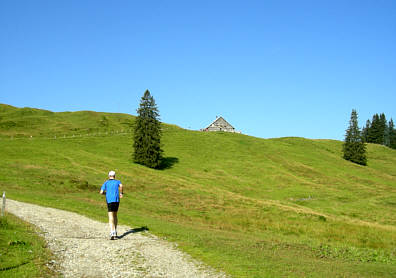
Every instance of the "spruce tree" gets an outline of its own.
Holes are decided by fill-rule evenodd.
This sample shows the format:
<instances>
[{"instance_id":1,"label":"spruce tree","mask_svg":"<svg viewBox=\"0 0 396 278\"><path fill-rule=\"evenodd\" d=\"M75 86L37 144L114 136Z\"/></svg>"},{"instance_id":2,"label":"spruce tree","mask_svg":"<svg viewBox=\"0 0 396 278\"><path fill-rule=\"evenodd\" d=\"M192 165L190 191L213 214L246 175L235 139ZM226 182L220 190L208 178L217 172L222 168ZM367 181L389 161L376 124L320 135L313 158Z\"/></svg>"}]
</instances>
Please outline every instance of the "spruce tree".
<instances>
[{"instance_id":1,"label":"spruce tree","mask_svg":"<svg viewBox=\"0 0 396 278\"><path fill-rule=\"evenodd\" d=\"M380 114L382 115L375 114L372 119L371 126L368 133L368 140L367 142L371 143L384 145L385 143L385 138L387 126L386 118L384 113Z\"/></svg>"},{"instance_id":2,"label":"spruce tree","mask_svg":"<svg viewBox=\"0 0 396 278\"><path fill-rule=\"evenodd\" d=\"M356 110L352 110L351 116L348 129L346 131L345 140L343 146L343 158L352 162L362 165L367 165L366 148L365 143L363 142L360 130L358 126L358 116Z\"/></svg>"},{"instance_id":3,"label":"spruce tree","mask_svg":"<svg viewBox=\"0 0 396 278\"><path fill-rule=\"evenodd\" d=\"M390 147L390 141L391 129L387 123L386 122L386 126L384 134L384 145L388 147ZM390 125L390 122L389 123Z\"/></svg>"},{"instance_id":4,"label":"spruce tree","mask_svg":"<svg viewBox=\"0 0 396 278\"><path fill-rule=\"evenodd\" d=\"M385 145L386 143L386 135L388 127L387 124L386 118L384 113L382 113L381 115L380 113L379 128L379 140L377 140L382 142L379 144Z\"/></svg>"},{"instance_id":5,"label":"spruce tree","mask_svg":"<svg viewBox=\"0 0 396 278\"><path fill-rule=\"evenodd\" d=\"M368 120L366 121L366 125L362 130L362 134L363 142L367 143L368 141L369 143L369 134L371 126L371 124L370 120Z\"/></svg>"},{"instance_id":6,"label":"spruce tree","mask_svg":"<svg viewBox=\"0 0 396 278\"><path fill-rule=\"evenodd\" d=\"M374 114L372 119L370 128L368 134L368 143L378 143L379 131L379 116L378 114Z\"/></svg>"},{"instance_id":7,"label":"spruce tree","mask_svg":"<svg viewBox=\"0 0 396 278\"><path fill-rule=\"evenodd\" d=\"M389 147L395 149L396 149L396 128L395 130L393 119L391 118L388 125L389 143Z\"/></svg>"},{"instance_id":8,"label":"spruce tree","mask_svg":"<svg viewBox=\"0 0 396 278\"><path fill-rule=\"evenodd\" d=\"M134 152L133 159L135 163L141 164L151 168L159 168L162 158L162 152L160 140L162 134L161 131L161 124L159 120L159 112L154 99L147 89L141 99L140 106L137 110L138 115L136 119L134 133L134 144L133 142Z\"/></svg>"}]
</instances>

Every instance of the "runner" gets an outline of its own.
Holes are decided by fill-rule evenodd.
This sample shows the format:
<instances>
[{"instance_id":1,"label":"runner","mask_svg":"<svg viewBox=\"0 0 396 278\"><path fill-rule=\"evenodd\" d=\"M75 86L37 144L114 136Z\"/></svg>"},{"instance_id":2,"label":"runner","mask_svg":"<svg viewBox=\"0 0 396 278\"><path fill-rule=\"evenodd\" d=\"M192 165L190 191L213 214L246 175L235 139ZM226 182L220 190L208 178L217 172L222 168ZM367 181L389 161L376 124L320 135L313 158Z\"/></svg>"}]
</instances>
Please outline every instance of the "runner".
<instances>
[{"instance_id":1,"label":"runner","mask_svg":"<svg viewBox=\"0 0 396 278\"><path fill-rule=\"evenodd\" d=\"M111 170L108 174L109 178L102 186L99 194L106 194L106 199L108 210L109 223L110 229L110 239L113 240L117 238L117 214L119 206L120 200L123 196L123 189L122 185L120 181L115 179L115 172Z\"/></svg>"}]
</instances>

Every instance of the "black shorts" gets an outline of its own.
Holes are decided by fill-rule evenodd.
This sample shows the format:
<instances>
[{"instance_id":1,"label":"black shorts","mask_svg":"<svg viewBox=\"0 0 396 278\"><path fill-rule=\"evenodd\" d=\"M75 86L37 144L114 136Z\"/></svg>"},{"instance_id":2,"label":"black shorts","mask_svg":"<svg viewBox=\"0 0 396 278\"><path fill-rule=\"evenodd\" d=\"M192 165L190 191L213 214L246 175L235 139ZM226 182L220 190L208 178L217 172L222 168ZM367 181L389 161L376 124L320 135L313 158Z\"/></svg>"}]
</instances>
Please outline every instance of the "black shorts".
<instances>
[{"instance_id":1,"label":"black shorts","mask_svg":"<svg viewBox=\"0 0 396 278\"><path fill-rule=\"evenodd\" d=\"M119 202L113 202L111 203L107 203L108 211L109 212L117 212L119 207Z\"/></svg>"}]
</instances>

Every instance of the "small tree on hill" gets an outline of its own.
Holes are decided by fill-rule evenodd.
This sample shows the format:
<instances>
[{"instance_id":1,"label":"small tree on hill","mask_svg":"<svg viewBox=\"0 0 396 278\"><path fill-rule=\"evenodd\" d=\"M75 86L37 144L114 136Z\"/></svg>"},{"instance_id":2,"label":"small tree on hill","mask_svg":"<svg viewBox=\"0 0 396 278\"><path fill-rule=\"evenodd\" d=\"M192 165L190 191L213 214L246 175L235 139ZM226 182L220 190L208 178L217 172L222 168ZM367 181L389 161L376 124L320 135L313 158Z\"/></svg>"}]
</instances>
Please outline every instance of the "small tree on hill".
<instances>
[{"instance_id":1,"label":"small tree on hill","mask_svg":"<svg viewBox=\"0 0 396 278\"><path fill-rule=\"evenodd\" d=\"M348 129L346 131L345 140L343 146L343 158L352 162L362 165L367 165L366 148L365 143L363 142L360 130L358 126L358 116L356 110L352 110L351 116Z\"/></svg>"},{"instance_id":2,"label":"small tree on hill","mask_svg":"<svg viewBox=\"0 0 396 278\"><path fill-rule=\"evenodd\" d=\"M159 120L159 112L154 99L147 89L141 99L140 106L137 110L138 115L135 122L134 139L134 153L133 158L134 162L140 164L153 168L157 168L160 166L162 158L162 151L160 142L161 136L161 124Z\"/></svg>"}]
</instances>

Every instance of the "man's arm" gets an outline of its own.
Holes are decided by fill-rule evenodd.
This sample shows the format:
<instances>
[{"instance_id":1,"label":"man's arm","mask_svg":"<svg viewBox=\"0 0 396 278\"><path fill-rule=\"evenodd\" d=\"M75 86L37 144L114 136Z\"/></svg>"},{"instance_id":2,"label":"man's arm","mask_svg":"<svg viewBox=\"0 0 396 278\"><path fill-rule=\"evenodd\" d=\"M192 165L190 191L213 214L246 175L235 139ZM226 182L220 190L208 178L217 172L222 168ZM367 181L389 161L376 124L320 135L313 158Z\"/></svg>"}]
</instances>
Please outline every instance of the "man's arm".
<instances>
[{"instance_id":1,"label":"man's arm","mask_svg":"<svg viewBox=\"0 0 396 278\"><path fill-rule=\"evenodd\" d=\"M101 187L101 189L99 193L103 195L104 193L105 195L106 185L106 181Z\"/></svg>"},{"instance_id":2,"label":"man's arm","mask_svg":"<svg viewBox=\"0 0 396 278\"><path fill-rule=\"evenodd\" d=\"M123 196L123 187L121 183L119 186L120 198L124 197Z\"/></svg>"}]
</instances>

